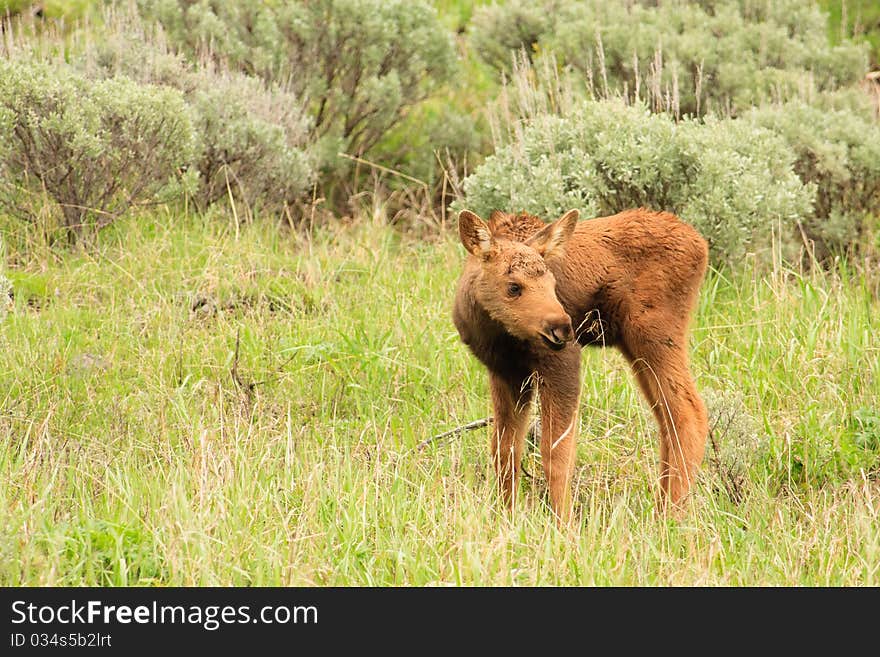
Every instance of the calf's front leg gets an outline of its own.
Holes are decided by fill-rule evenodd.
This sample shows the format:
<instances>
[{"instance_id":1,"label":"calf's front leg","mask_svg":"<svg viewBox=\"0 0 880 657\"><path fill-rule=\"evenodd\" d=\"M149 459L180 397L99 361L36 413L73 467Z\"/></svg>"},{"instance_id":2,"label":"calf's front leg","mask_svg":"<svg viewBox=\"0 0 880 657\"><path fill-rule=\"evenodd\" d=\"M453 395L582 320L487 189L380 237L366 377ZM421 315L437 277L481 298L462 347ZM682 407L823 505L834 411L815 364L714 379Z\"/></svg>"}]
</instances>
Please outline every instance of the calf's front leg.
<instances>
[{"instance_id":1,"label":"calf's front leg","mask_svg":"<svg viewBox=\"0 0 880 657\"><path fill-rule=\"evenodd\" d=\"M490 387L494 413L494 426L492 434L491 453L497 475L500 494L505 504L512 509L515 503L521 469L522 454L528 425L533 389L530 381L520 382L510 382L490 372Z\"/></svg>"},{"instance_id":2,"label":"calf's front leg","mask_svg":"<svg viewBox=\"0 0 880 657\"><path fill-rule=\"evenodd\" d=\"M578 421L578 409L580 382L580 348L575 345L569 345L563 351L553 355L540 379L539 390L541 406L541 451L543 467L550 494L551 505L560 526L566 526L571 520L571 477L575 463Z\"/></svg>"}]
</instances>

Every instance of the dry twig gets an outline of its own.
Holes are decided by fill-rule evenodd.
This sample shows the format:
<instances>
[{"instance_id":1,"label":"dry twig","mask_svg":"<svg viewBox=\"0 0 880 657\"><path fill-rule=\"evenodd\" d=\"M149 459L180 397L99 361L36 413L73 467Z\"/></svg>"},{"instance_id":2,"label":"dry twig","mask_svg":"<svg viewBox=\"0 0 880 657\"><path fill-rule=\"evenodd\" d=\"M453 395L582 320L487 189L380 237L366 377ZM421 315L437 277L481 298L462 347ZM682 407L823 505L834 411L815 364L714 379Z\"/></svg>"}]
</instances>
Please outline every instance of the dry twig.
<instances>
[{"instance_id":1,"label":"dry twig","mask_svg":"<svg viewBox=\"0 0 880 657\"><path fill-rule=\"evenodd\" d=\"M423 441L416 446L419 452L429 445L445 438L450 437L467 431L485 427L494 422L493 416L489 416L460 426L445 432L433 436Z\"/></svg>"}]
</instances>

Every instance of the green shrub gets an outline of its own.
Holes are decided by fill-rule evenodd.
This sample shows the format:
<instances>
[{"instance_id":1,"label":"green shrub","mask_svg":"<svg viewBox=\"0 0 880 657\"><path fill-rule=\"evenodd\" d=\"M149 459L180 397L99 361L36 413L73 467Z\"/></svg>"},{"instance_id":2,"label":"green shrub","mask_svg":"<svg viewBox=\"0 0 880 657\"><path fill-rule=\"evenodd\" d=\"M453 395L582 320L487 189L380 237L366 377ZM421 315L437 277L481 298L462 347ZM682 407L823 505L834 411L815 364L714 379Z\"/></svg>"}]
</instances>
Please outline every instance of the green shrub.
<instances>
[{"instance_id":1,"label":"green shrub","mask_svg":"<svg viewBox=\"0 0 880 657\"><path fill-rule=\"evenodd\" d=\"M806 237L815 243L816 256L823 260L832 254L856 248L862 240L867 218L880 213L880 124L849 109L828 109L811 106L798 101L783 105L766 107L749 112L748 120L759 126L770 129L783 137L797 156L793 167L803 182L815 183L817 191L813 215L805 220L802 226Z\"/></svg>"},{"instance_id":2,"label":"green shrub","mask_svg":"<svg viewBox=\"0 0 880 657\"><path fill-rule=\"evenodd\" d=\"M760 430L760 424L756 418L750 415L742 393L737 390L720 390L709 388L701 391L707 410L710 431L706 451L706 475L714 487L725 492L734 503L740 503L750 491L750 483L754 478L753 473L769 459L770 438Z\"/></svg>"},{"instance_id":3,"label":"green shrub","mask_svg":"<svg viewBox=\"0 0 880 657\"><path fill-rule=\"evenodd\" d=\"M142 22L137 16L121 14L109 17L106 36L92 45L79 64L93 79L123 74L143 83L171 86L180 90L191 108L198 149L195 160L199 176L197 199L202 207L230 195L245 202L247 207L262 206L275 207L296 201L314 181L314 159L309 150L309 120L305 115L302 100L279 86L245 73L232 72L210 62L191 64L170 49L160 28Z\"/></svg>"},{"instance_id":4,"label":"green shrub","mask_svg":"<svg viewBox=\"0 0 880 657\"><path fill-rule=\"evenodd\" d=\"M202 56L209 56L222 61L232 67L255 75L277 79L286 71L288 54L286 39L278 18L293 2L274 3L270 6L262 2L235 2L231 0L138 0L137 4L143 16L160 22L174 48L194 60Z\"/></svg>"},{"instance_id":5,"label":"green shrub","mask_svg":"<svg viewBox=\"0 0 880 657\"><path fill-rule=\"evenodd\" d=\"M0 0L0 15L5 16L15 16L27 9L29 9L31 5L31 0Z\"/></svg>"},{"instance_id":6,"label":"green shrub","mask_svg":"<svg viewBox=\"0 0 880 657\"><path fill-rule=\"evenodd\" d=\"M47 28L51 30L69 34L72 26L96 13L100 6L106 0L0 0L0 20L9 18L15 20L23 19L28 30L35 29L39 31ZM16 29L22 26L18 24Z\"/></svg>"},{"instance_id":7,"label":"green shrub","mask_svg":"<svg viewBox=\"0 0 880 657\"><path fill-rule=\"evenodd\" d=\"M861 407L847 410L840 415L829 413L815 402L806 406L802 415L796 418L790 432L785 441L771 441L766 460L769 481L789 486L818 488L828 483L850 477L866 477L870 479L880 473L880 416L876 407Z\"/></svg>"},{"instance_id":8,"label":"green shrub","mask_svg":"<svg viewBox=\"0 0 880 657\"><path fill-rule=\"evenodd\" d=\"M436 187L443 174L442 168L455 168L455 175L463 175L465 163L477 159L489 149L488 141L474 117L457 106L453 99L438 99L427 100L416 108L376 146L374 158L379 162L388 163L432 187Z\"/></svg>"},{"instance_id":9,"label":"green shrub","mask_svg":"<svg viewBox=\"0 0 880 657\"><path fill-rule=\"evenodd\" d=\"M82 50L69 58L72 64L89 78L100 79L117 76L125 76L145 84L162 85L176 88L186 93L195 87L193 73L198 67L190 63L184 55L175 51L161 26L149 21L144 21L132 6L127 9L106 11L100 24L85 44Z\"/></svg>"},{"instance_id":10,"label":"green shrub","mask_svg":"<svg viewBox=\"0 0 880 657\"><path fill-rule=\"evenodd\" d=\"M827 45L826 18L814 5L797 0L767 1L708 0L700 3L610 3L599 0L582 2L546 0L538 6L519 3L482 8L475 13L471 31L472 44L486 61L498 67L510 61L509 49L527 46L539 52L552 51L561 62L575 70L599 98L621 94L632 100L645 100L651 108L686 115L702 115L709 112L733 116L764 101L793 99L809 92L834 89L861 79L867 69L867 51L863 44L846 42L834 47ZM544 21L530 21L527 39L521 40L511 24L517 24L522 14L551 16Z\"/></svg>"},{"instance_id":11,"label":"green shrub","mask_svg":"<svg viewBox=\"0 0 880 657\"><path fill-rule=\"evenodd\" d=\"M194 156L194 139L188 111L180 93L172 89L138 84L124 76L92 83L68 67L15 62L0 62L0 129L6 145L0 161L0 200L12 212L34 221L42 211L43 193L56 204L68 239L74 240L88 228L102 228L134 205L156 199L163 192L167 192Z\"/></svg>"},{"instance_id":12,"label":"green shrub","mask_svg":"<svg viewBox=\"0 0 880 657\"><path fill-rule=\"evenodd\" d=\"M814 187L802 184L792 169L794 155L781 138L746 121L710 119L705 123L690 120L677 124L664 115L652 115L644 106L630 107L618 101L590 101L565 116L539 115L523 128L518 138L492 155L465 181L466 205L483 215L494 209L509 211L526 210L545 217L557 216L570 207L580 208L585 215L610 214L632 207L642 206L674 212L695 226L708 239L714 262L736 262L749 248L760 249L770 244L771 234L794 235L794 222L810 216Z\"/></svg>"},{"instance_id":13,"label":"green shrub","mask_svg":"<svg viewBox=\"0 0 880 657\"><path fill-rule=\"evenodd\" d=\"M511 0L503 5L492 4L479 7L474 13L469 28L472 46L483 60L500 71L510 71L513 52L522 50L529 54L536 51L540 42L546 37L553 25L553 16L563 2L529 2L525 0Z\"/></svg>"},{"instance_id":14,"label":"green shrub","mask_svg":"<svg viewBox=\"0 0 880 657\"><path fill-rule=\"evenodd\" d=\"M273 81L283 81L297 97L303 98L311 123L312 138L320 143L318 149L325 174L345 165L338 151L364 156L401 119L407 108L422 100L437 83L450 78L455 61L450 34L443 27L431 5L425 1L387 0L347 0L285 1L273 3L240 3L229 0L140 0L144 15L158 19L167 31L172 44L193 58L211 57L247 73Z\"/></svg>"},{"instance_id":15,"label":"green shrub","mask_svg":"<svg viewBox=\"0 0 880 657\"><path fill-rule=\"evenodd\" d=\"M196 87L188 97L194 109L195 123L200 140L198 167L201 179L200 194L203 203L210 203L230 193L252 205L273 205L295 202L312 183L314 171L310 155L305 149L308 124L302 115L296 98L278 89L267 88L262 80L241 74L202 71L196 78Z\"/></svg>"}]
</instances>

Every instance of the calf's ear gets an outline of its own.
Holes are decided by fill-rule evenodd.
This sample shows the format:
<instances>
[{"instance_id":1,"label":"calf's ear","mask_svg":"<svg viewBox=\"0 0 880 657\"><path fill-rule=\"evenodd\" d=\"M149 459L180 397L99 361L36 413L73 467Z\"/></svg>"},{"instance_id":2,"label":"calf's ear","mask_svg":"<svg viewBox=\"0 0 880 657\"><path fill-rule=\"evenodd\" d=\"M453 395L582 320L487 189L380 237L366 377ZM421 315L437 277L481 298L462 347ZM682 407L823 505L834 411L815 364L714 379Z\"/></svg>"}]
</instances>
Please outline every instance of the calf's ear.
<instances>
[{"instance_id":1,"label":"calf's ear","mask_svg":"<svg viewBox=\"0 0 880 657\"><path fill-rule=\"evenodd\" d=\"M573 234L579 215L579 210L573 209L565 213L561 218L547 226L527 240L526 244L533 248L547 260L563 257L566 244Z\"/></svg>"},{"instance_id":2,"label":"calf's ear","mask_svg":"<svg viewBox=\"0 0 880 657\"><path fill-rule=\"evenodd\" d=\"M495 243L488 225L476 214L468 210L462 210L459 214L459 228L460 238L462 243L469 253L482 258L487 258L492 251Z\"/></svg>"}]
</instances>

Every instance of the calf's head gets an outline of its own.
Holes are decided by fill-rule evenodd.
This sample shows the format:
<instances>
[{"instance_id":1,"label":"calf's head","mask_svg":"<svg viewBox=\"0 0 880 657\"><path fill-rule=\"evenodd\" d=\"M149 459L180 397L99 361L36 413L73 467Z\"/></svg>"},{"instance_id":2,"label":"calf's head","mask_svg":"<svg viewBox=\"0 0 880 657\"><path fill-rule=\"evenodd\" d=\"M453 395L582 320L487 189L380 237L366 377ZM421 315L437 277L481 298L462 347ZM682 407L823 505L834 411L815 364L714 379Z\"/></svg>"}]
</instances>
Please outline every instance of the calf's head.
<instances>
[{"instance_id":1,"label":"calf's head","mask_svg":"<svg viewBox=\"0 0 880 657\"><path fill-rule=\"evenodd\" d=\"M473 212L464 209L459 216L459 229L461 240L467 251L477 258L480 269L474 280L473 292L477 301L493 319L503 325L507 332L516 337L558 351L574 338L570 317L565 312L556 295L556 280L546 263L564 255L565 244L573 233L578 217L578 210L571 210L555 222L548 225L525 242L519 242L494 235L489 225Z\"/></svg>"}]
</instances>

